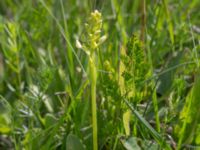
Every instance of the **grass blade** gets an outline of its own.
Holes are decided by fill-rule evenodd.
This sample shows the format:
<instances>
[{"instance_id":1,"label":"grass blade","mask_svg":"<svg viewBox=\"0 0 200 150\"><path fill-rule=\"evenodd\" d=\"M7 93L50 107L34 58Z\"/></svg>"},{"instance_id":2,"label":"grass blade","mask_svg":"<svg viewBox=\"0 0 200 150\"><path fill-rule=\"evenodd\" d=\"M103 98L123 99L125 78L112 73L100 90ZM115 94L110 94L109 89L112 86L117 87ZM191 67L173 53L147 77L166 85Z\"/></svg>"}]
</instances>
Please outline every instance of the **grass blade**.
<instances>
[{"instance_id":1,"label":"grass blade","mask_svg":"<svg viewBox=\"0 0 200 150\"><path fill-rule=\"evenodd\" d=\"M178 148L176 149L181 149L182 144L191 144L195 137L195 132L198 127L198 125L200 122L200 101L199 102L200 96L200 78L199 74L198 74L192 89L191 91L186 98L186 102L182 111L180 115L180 124L182 125L178 125L176 129L177 133L179 135ZM198 137L198 132L197 135Z\"/></svg>"},{"instance_id":2,"label":"grass blade","mask_svg":"<svg viewBox=\"0 0 200 150\"><path fill-rule=\"evenodd\" d=\"M138 120L148 129L151 134L155 139L161 146L162 147L163 147L168 150L169 150L171 149L169 145L165 142L161 135L148 123L142 116L143 115L140 115L138 111L134 109L130 103L126 100L124 98L124 101L126 104L131 110Z\"/></svg>"}]
</instances>

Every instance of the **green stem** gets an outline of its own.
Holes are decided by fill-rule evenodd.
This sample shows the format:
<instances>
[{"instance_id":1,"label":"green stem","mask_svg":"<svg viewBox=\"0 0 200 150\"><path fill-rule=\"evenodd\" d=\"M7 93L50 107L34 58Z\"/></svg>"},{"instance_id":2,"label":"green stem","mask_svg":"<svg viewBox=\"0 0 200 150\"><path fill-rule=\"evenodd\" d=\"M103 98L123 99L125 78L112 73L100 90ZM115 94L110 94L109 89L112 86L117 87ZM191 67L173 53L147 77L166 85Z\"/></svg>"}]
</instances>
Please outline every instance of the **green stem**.
<instances>
[{"instance_id":1,"label":"green stem","mask_svg":"<svg viewBox=\"0 0 200 150\"><path fill-rule=\"evenodd\" d=\"M92 111L92 119L93 135L93 150L97 150L98 149L97 130L97 116L96 101L96 86L97 74L95 65L95 61L94 63L95 59L93 55L92 57L89 58L90 75L91 91L91 95Z\"/></svg>"},{"instance_id":2,"label":"green stem","mask_svg":"<svg viewBox=\"0 0 200 150\"><path fill-rule=\"evenodd\" d=\"M146 2L147 1L143 0L141 2L141 9L142 7L141 11L141 15L142 13L141 18L141 33L140 37L144 45L145 43L145 35L146 21Z\"/></svg>"},{"instance_id":3,"label":"green stem","mask_svg":"<svg viewBox=\"0 0 200 150\"><path fill-rule=\"evenodd\" d=\"M158 103L157 98L156 91L154 88L153 95L153 103L155 115L156 123L157 131L160 132L160 123L158 111Z\"/></svg>"}]
</instances>

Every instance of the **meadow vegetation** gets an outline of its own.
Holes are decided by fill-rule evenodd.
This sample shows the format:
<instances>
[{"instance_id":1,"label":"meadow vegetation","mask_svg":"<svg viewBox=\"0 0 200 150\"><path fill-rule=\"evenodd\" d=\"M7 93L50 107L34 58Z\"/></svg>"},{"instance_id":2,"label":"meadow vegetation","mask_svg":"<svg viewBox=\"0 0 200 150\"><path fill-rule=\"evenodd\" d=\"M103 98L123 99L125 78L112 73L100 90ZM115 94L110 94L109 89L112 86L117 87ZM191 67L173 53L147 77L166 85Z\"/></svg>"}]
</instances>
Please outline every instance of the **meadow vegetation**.
<instances>
[{"instance_id":1,"label":"meadow vegetation","mask_svg":"<svg viewBox=\"0 0 200 150\"><path fill-rule=\"evenodd\" d=\"M200 149L200 38L200 0L70 0L0 0L0 149L5 150L98 150L156 150L162 149L167 150Z\"/></svg>"}]
</instances>

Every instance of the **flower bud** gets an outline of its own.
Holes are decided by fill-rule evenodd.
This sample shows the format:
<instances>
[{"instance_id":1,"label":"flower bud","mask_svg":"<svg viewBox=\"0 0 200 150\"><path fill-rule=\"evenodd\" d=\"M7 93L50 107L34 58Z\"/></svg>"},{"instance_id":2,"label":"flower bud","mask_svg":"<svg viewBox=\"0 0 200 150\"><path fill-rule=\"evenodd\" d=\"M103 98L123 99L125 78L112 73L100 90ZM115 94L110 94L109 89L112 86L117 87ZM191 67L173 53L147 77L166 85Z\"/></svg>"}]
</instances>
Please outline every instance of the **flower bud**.
<instances>
[{"instance_id":1,"label":"flower bud","mask_svg":"<svg viewBox=\"0 0 200 150\"><path fill-rule=\"evenodd\" d=\"M76 40L76 46L77 48L82 49L82 46L79 40Z\"/></svg>"}]
</instances>

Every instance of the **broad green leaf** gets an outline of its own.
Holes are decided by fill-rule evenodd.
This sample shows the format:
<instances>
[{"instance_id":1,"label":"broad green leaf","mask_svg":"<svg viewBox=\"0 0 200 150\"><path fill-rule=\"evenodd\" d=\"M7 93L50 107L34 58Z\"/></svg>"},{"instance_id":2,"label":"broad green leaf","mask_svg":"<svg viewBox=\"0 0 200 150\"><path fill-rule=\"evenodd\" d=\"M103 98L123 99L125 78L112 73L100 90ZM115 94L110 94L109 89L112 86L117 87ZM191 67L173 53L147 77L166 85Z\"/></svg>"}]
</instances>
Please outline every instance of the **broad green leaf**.
<instances>
[{"instance_id":1,"label":"broad green leaf","mask_svg":"<svg viewBox=\"0 0 200 150\"><path fill-rule=\"evenodd\" d=\"M166 94L170 89L173 83L175 74L177 69L177 68L160 75L159 80L160 80L160 84L158 88L157 92L162 95ZM175 57L171 58L171 59L168 65L167 64L167 68L166 70L174 67L178 65L184 54L184 51L182 51L178 53Z\"/></svg>"},{"instance_id":2,"label":"broad green leaf","mask_svg":"<svg viewBox=\"0 0 200 150\"><path fill-rule=\"evenodd\" d=\"M142 149L138 146L137 141L137 139L135 137L131 137L126 140L122 140L121 139L122 143L126 149L127 150L140 150Z\"/></svg>"},{"instance_id":3,"label":"broad green leaf","mask_svg":"<svg viewBox=\"0 0 200 150\"><path fill-rule=\"evenodd\" d=\"M69 134L67 138L66 145L66 150L84 150L83 144L82 144L80 140L76 135L70 134Z\"/></svg>"}]
</instances>

